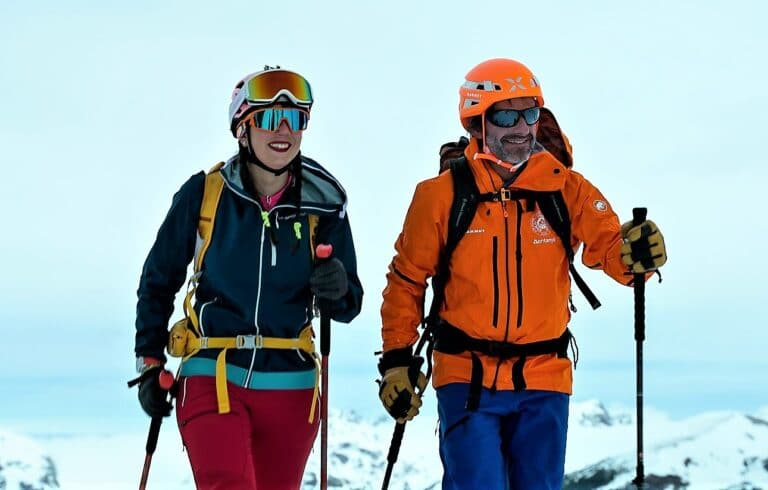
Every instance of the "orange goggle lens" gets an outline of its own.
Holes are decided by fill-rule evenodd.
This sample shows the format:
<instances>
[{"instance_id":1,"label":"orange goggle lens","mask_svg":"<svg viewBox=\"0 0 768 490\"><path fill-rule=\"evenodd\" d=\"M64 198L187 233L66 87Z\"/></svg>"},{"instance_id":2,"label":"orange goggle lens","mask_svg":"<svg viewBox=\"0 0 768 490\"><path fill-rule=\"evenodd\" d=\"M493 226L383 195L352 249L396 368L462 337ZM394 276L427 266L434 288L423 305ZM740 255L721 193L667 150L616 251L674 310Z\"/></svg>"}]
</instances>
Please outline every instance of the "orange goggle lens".
<instances>
[{"instance_id":1,"label":"orange goggle lens","mask_svg":"<svg viewBox=\"0 0 768 490\"><path fill-rule=\"evenodd\" d=\"M313 99L310 86L306 79L300 75L291 71L281 70L268 70L249 80L244 87L245 93L245 100L251 103L261 104L265 104L273 102L281 95L285 95L293 102L300 105L308 106L313 103Z\"/></svg>"}]
</instances>

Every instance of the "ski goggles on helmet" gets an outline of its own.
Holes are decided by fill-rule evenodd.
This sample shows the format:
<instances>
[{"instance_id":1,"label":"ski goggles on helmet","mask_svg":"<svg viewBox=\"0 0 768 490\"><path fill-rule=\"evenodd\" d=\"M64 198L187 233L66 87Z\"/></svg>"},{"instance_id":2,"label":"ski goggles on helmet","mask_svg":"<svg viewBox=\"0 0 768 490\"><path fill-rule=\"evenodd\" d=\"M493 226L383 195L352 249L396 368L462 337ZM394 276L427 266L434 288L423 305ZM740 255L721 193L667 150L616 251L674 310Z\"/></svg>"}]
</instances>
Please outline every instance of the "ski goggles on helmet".
<instances>
[{"instance_id":1,"label":"ski goggles on helmet","mask_svg":"<svg viewBox=\"0 0 768 490\"><path fill-rule=\"evenodd\" d=\"M278 69L272 69L260 73L246 82L241 90L245 101L251 104L259 105L273 103L282 95L286 96L292 103L307 108L312 105L313 99L310 85L304 77L294 72Z\"/></svg>"},{"instance_id":2,"label":"ski goggles on helmet","mask_svg":"<svg viewBox=\"0 0 768 490\"><path fill-rule=\"evenodd\" d=\"M505 109L488 111L485 116L486 120L495 126L505 128L510 128L516 125L522 115L527 125L531 125L537 122L540 116L540 107L534 107L523 110Z\"/></svg>"},{"instance_id":3,"label":"ski goggles on helmet","mask_svg":"<svg viewBox=\"0 0 768 490\"><path fill-rule=\"evenodd\" d=\"M256 128L269 131L277 131L283 121L286 121L291 131L295 132L307 129L309 118L309 113L305 110L299 108L287 107L269 107L262 109L257 109L245 117L244 122L250 121Z\"/></svg>"}]
</instances>

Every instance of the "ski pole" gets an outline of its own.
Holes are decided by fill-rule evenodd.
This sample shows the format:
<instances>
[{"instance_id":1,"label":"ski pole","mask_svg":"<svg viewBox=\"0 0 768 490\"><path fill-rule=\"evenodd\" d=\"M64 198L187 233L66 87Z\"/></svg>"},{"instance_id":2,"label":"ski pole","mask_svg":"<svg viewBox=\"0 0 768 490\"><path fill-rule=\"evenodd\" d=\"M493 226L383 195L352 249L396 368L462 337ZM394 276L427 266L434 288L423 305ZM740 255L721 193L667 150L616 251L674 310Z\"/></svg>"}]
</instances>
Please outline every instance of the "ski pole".
<instances>
[{"instance_id":1,"label":"ski pole","mask_svg":"<svg viewBox=\"0 0 768 490\"><path fill-rule=\"evenodd\" d=\"M402 422L396 422L387 457L387 465L384 478L382 485L382 490L387 490L393 469L394 465L398 458L401 445L405 429L406 421ZM417 382L421 367L424 359L418 356L424 343L421 340L416 350L415 361L409 368L408 375L413 386L417 386ZM420 390L416 387L417 395L421 397L427 385L425 382L424 388ZM430 366L426 378L427 382L431 374L431 364L427 364ZM421 339L425 339L429 338L431 334L425 333ZM431 356L431 351L426 355Z\"/></svg>"},{"instance_id":2,"label":"ski pole","mask_svg":"<svg viewBox=\"0 0 768 490\"><path fill-rule=\"evenodd\" d=\"M146 454L140 482L139 486L139 490L145 490L152 458L154 452L156 448L163 417L159 416L157 417L152 417L148 434L146 445ZM170 391L174 383L174 376L169 370L163 370L159 375L159 383L161 388Z\"/></svg>"},{"instance_id":3,"label":"ski pole","mask_svg":"<svg viewBox=\"0 0 768 490\"><path fill-rule=\"evenodd\" d=\"M321 471L320 486L321 490L327 490L328 486L327 477L327 467L328 419L328 365L330 350L330 315L325 301L320 301L320 338L321 366L321 410L320 414L321 420ZM319 244L316 248L316 257L321 261L330 258L332 251L332 245L326 244Z\"/></svg>"},{"instance_id":4,"label":"ski pole","mask_svg":"<svg viewBox=\"0 0 768 490\"><path fill-rule=\"evenodd\" d=\"M643 417L643 342L645 338L645 273L634 273L633 278L634 304L634 336L636 343L636 400L637 422L637 451L636 476L632 483L639 489L644 488ZM633 208L633 225L638 226L646 220L647 208Z\"/></svg>"},{"instance_id":5,"label":"ski pole","mask_svg":"<svg viewBox=\"0 0 768 490\"><path fill-rule=\"evenodd\" d=\"M382 490L387 490L390 480L393 468L397 460L404 433L406 421L402 423L396 423L387 457L387 465L382 486Z\"/></svg>"}]
</instances>

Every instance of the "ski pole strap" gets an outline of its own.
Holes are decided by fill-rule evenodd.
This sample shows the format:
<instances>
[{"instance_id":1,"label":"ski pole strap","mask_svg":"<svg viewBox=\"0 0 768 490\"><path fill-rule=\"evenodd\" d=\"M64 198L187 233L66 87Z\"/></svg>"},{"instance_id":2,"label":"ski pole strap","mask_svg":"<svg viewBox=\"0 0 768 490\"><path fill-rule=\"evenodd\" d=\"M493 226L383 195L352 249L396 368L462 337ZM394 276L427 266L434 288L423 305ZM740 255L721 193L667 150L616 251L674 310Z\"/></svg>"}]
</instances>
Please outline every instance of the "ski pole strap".
<instances>
[{"instance_id":1,"label":"ski pole strap","mask_svg":"<svg viewBox=\"0 0 768 490\"><path fill-rule=\"evenodd\" d=\"M445 354L458 355L470 351L472 363L469 392L466 406L467 410L473 411L478 408L482 388L483 372L483 365L478 354L494 357L501 361L517 358L513 364L512 371L513 382L515 391L521 391L526 389L526 383L523 374L523 369L527 358L541 355L554 354L561 358L567 358L567 352L573 336L567 328L560 337L546 340L523 344L474 338L469 336L462 330L442 320L434 333L434 350ZM573 362L577 362L576 355Z\"/></svg>"},{"instance_id":2,"label":"ski pole strap","mask_svg":"<svg viewBox=\"0 0 768 490\"><path fill-rule=\"evenodd\" d=\"M187 350L192 353L185 357L184 361L202 349L222 349L216 359L216 388L219 414L224 414L230 412L230 406L227 388L226 365L226 354L229 349L265 349L288 350L295 349L303 351L311 356L316 365L313 400L310 408L309 423L313 421L319 394L319 380L321 368L320 360L315 349L312 327L308 325L302 330L297 338L289 338L267 337L260 335L240 335L233 337L192 337L187 342Z\"/></svg>"}]
</instances>

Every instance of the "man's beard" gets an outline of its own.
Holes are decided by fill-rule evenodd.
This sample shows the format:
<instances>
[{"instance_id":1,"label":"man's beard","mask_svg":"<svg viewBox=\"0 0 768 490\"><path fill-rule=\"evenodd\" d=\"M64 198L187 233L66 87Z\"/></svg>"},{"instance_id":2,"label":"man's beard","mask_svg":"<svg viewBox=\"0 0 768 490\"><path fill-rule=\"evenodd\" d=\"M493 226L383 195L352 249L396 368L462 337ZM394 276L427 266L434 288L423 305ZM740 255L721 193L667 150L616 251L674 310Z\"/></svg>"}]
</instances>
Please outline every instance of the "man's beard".
<instances>
[{"instance_id":1,"label":"man's beard","mask_svg":"<svg viewBox=\"0 0 768 490\"><path fill-rule=\"evenodd\" d=\"M488 141L488 148L496 157L505 162L515 165L522 163L528 160L532 153L535 142L535 138L531 137L529 143L525 144L514 145L512 150L507 151L504 144L500 139L496 139Z\"/></svg>"}]
</instances>

